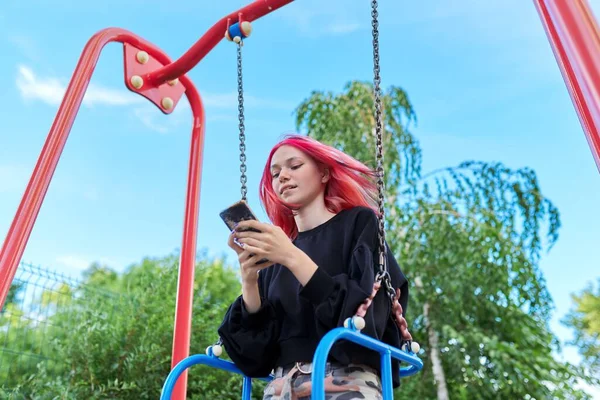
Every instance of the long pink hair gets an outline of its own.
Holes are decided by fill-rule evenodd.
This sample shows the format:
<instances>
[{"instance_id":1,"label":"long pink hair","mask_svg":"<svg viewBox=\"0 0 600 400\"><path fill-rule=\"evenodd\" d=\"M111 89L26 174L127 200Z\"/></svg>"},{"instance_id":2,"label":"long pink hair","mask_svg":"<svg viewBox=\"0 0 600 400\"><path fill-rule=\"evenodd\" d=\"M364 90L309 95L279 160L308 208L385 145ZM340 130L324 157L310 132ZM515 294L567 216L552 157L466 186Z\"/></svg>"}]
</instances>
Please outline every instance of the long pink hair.
<instances>
[{"instance_id":1,"label":"long pink hair","mask_svg":"<svg viewBox=\"0 0 600 400\"><path fill-rule=\"evenodd\" d=\"M273 154L282 146L286 145L295 147L310 157L320 166L328 169L330 173L330 178L326 185L325 192L325 205L329 211L336 214L343 210L359 206L369 207L378 212L377 201L376 172L357 160L341 151L317 141L309 137L295 134L287 136L273 147L268 157L260 183L259 197L268 216L274 224L278 226L293 240L297 235L297 228L293 214L293 207L279 199L273 188L270 167Z\"/></svg>"}]
</instances>

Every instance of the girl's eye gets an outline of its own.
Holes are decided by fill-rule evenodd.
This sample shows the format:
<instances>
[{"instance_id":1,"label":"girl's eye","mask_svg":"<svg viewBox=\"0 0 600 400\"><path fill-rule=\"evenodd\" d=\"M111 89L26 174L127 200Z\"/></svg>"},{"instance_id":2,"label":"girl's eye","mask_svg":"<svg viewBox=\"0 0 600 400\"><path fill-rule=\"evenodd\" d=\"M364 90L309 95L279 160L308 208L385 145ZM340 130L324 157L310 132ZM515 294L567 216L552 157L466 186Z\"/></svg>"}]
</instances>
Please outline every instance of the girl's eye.
<instances>
[{"instance_id":1,"label":"girl's eye","mask_svg":"<svg viewBox=\"0 0 600 400\"><path fill-rule=\"evenodd\" d=\"M301 167L303 164L298 164L300 165L292 166L291 169L294 170L295 170Z\"/></svg>"},{"instance_id":2,"label":"girl's eye","mask_svg":"<svg viewBox=\"0 0 600 400\"><path fill-rule=\"evenodd\" d=\"M277 178L279 175L279 173L274 173L272 176L273 179Z\"/></svg>"}]
</instances>

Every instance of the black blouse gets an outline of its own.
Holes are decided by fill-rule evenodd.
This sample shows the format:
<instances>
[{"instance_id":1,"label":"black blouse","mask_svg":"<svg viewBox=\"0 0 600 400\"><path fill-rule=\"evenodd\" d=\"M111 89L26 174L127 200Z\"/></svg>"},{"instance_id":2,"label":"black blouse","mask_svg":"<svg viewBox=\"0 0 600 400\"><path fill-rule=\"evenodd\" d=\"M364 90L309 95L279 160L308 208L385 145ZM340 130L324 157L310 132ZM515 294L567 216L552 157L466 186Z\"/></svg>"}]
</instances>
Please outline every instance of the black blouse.
<instances>
[{"instance_id":1,"label":"black blouse","mask_svg":"<svg viewBox=\"0 0 600 400\"><path fill-rule=\"evenodd\" d=\"M326 222L308 231L300 232L293 243L308 255L319 267L304 288L286 267L276 264L260 272L258 283L262 304L258 312L249 314L240 295L230 307L218 331L228 355L240 370L250 377L263 377L269 375L274 368L291 364L300 361L311 362L320 339L330 330L342 326L345 319L353 316L360 305L371 293L373 288L375 264L378 258L377 241L377 217L372 209L365 207L355 207L340 212ZM400 347L401 341L399 330L390 316L390 304L382 288L378 293L365 316L366 326L361 332L394 347ZM345 364L366 364L380 371L380 357L378 353L347 341L339 341L331 349L329 360ZM408 297L408 283L393 255L388 251L387 264L394 288L401 288L400 303L406 313ZM394 387L399 385L399 363L393 359L392 367Z\"/></svg>"}]
</instances>

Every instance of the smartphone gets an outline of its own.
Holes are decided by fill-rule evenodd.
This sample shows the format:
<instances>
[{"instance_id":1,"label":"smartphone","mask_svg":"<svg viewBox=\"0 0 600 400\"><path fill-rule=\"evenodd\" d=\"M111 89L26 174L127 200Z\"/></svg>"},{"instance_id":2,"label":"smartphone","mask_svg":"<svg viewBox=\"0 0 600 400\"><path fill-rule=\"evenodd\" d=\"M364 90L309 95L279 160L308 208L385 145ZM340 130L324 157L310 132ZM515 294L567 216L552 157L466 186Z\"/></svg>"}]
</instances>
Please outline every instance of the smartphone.
<instances>
[{"instance_id":1,"label":"smartphone","mask_svg":"<svg viewBox=\"0 0 600 400\"><path fill-rule=\"evenodd\" d=\"M234 230L236 224L242 221L249 220L258 220L254 214L249 207L245 201L239 201L229 207L221 212L220 216L230 230L230 232ZM245 229L250 231L261 232L253 228Z\"/></svg>"},{"instance_id":2,"label":"smartphone","mask_svg":"<svg viewBox=\"0 0 600 400\"><path fill-rule=\"evenodd\" d=\"M258 220L254 214L251 210L245 201L240 201L235 203L223 211L219 214L221 218L232 232L235 228L235 225L241 221L250 220ZM258 265L269 261L266 259L262 259L255 263ZM252 228L248 228L243 231L249 231L260 232L259 230Z\"/></svg>"}]
</instances>

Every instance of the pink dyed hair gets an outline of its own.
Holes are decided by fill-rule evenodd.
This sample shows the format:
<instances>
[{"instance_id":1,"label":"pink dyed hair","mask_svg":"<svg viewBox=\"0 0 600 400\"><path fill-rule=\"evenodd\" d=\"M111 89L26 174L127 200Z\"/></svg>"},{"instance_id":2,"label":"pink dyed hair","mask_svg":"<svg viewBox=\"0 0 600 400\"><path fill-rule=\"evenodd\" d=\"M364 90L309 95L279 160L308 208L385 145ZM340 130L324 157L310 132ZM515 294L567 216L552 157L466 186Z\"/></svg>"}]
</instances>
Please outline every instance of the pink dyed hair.
<instances>
[{"instance_id":1,"label":"pink dyed hair","mask_svg":"<svg viewBox=\"0 0 600 400\"><path fill-rule=\"evenodd\" d=\"M358 206L363 206L371 208L378 214L377 199L376 172L357 160L341 151L309 137L295 134L288 135L273 147L268 157L260 183L259 197L268 216L274 224L278 226L293 240L297 235L297 227L294 220L293 207L281 201L273 189L270 167L273 154L281 147L285 145L295 147L310 157L320 166L329 169L330 177L325 189L325 205L329 211L336 214L340 211Z\"/></svg>"}]
</instances>

